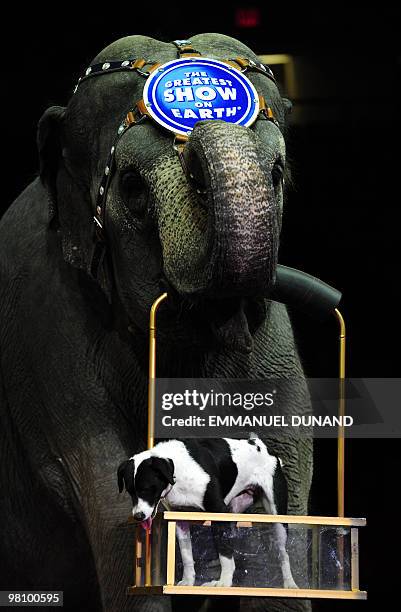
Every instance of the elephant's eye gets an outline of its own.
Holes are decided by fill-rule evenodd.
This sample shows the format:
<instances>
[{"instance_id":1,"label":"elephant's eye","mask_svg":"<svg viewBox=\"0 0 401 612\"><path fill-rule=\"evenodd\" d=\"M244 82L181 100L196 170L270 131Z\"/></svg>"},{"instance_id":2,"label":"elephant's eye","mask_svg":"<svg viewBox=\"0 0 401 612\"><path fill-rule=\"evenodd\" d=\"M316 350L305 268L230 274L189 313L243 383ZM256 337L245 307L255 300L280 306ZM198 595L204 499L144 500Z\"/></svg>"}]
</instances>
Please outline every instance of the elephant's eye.
<instances>
[{"instance_id":1,"label":"elephant's eye","mask_svg":"<svg viewBox=\"0 0 401 612\"><path fill-rule=\"evenodd\" d=\"M141 218L145 215L147 207L147 200L148 190L145 182L138 171L131 169L126 171L121 175L120 182L120 192L123 199L130 211L138 217Z\"/></svg>"},{"instance_id":2,"label":"elephant's eye","mask_svg":"<svg viewBox=\"0 0 401 612\"><path fill-rule=\"evenodd\" d=\"M276 162L272 170L272 177L273 185L275 189L278 187L282 180L283 179L284 171L283 165L279 162Z\"/></svg>"}]
</instances>

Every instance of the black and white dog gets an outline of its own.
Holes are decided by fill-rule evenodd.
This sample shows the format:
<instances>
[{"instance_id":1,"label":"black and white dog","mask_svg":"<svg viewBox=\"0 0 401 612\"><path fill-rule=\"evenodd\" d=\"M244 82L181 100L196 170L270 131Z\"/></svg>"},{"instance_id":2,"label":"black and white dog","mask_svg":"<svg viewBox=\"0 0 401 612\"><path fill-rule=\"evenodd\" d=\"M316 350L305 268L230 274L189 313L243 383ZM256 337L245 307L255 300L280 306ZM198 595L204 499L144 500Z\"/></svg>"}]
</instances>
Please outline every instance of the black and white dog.
<instances>
[{"instance_id":1,"label":"black and white dog","mask_svg":"<svg viewBox=\"0 0 401 612\"><path fill-rule=\"evenodd\" d=\"M212 439L170 440L158 443L153 449L135 455L121 464L118 469L118 483L120 494L125 487L132 498L134 519L149 528L161 499L165 499L171 509L199 509L208 512L229 512L240 513L250 507L259 492L266 514L285 514L287 510L287 487L279 458L269 454L266 445L252 434L249 439ZM178 522L177 533L184 570L180 585L193 585L195 581L194 562L188 522ZM215 586L231 586L235 567L232 550L223 537L216 537L221 567L220 579L207 584ZM297 588L292 575L286 547L287 533L282 523L274 523L274 531L285 588Z\"/></svg>"}]
</instances>

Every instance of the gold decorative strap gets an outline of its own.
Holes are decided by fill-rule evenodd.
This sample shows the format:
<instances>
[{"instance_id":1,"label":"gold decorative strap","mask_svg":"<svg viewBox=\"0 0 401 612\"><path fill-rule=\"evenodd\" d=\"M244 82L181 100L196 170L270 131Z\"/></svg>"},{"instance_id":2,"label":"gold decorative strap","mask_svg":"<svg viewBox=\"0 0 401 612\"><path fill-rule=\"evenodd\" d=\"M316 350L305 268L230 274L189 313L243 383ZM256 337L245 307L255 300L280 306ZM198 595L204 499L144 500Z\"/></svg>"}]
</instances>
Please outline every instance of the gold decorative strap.
<instances>
[{"instance_id":1,"label":"gold decorative strap","mask_svg":"<svg viewBox=\"0 0 401 612\"><path fill-rule=\"evenodd\" d=\"M155 63L149 67L148 72L150 74L154 72L161 64L162 63L159 62Z\"/></svg>"},{"instance_id":2,"label":"gold decorative strap","mask_svg":"<svg viewBox=\"0 0 401 612\"><path fill-rule=\"evenodd\" d=\"M245 58L237 57L232 60L235 62L243 69L247 68L250 64L249 60Z\"/></svg>"},{"instance_id":3,"label":"gold decorative strap","mask_svg":"<svg viewBox=\"0 0 401 612\"><path fill-rule=\"evenodd\" d=\"M265 99L263 95L258 95L259 101L259 107L260 111L264 112L266 109L266 104Z\"/></svg>"},{"instance_id":4,"label":"gold decorative strap","mask_svg":"<svg viewBox=\"0 0 401 612\"><path fill-rule=\"evenodd\" d=\"M237 71L241 71L241 69L239 65L236 61L237 60L219 60L231 67L237 70Z\"/></svg>"},{"instance_id":5,"label":"gold decorative strap","mask_svg":"<svg viewBox=\"0 0 401 612\"><path fill-rule=\"evenodd\" d=\"M142 115L145 115L150 116L147 108L143 99L140 99L136 104L136 106L139 111Z\"/></svg>"},{"instance_id":6,"label":"gold decorative strap","mask_svg":"<svg viewBox=\"0 0 401 612\"><path fill-rule=\"evenodd\" d=\"M173 146L176 151L181 155L183 151L186 144L188 140L188 136L181 134L175 133Z\"/></svg>"},{"instance_id":7,"label":"gold decorative strap","mask_svg":"<svg viewBox=\"0 0 401 612\"><path fill-rule=\"evenodd\" d=\"M201 53L194 49L190 40L176 40L172 42L178 50L178 57L197 57L202 55Z\"/></svg>"},{"instance_id":8,"label":"gold decorative strap","mask_svg":"<svg viewBox=\"0 0 401 612\"><path fill-rule=\"evenodd\" d=\"M129 125L136 122L135 118L134 113L131 111L129 111L126 117L126 121L127 125Z\"/></svg>"},{"instance_id":9,"label":"gold decorative strap","mask_svg":"<svg viewBox=\"0 0 401 612\"><path fill-rule=\"evenodd\" d=\"M201 53L195 50L192 46L188 44L183 46L179 48L179 53L181 57L188 57L199 56L202 54Z\"/></svg>"},{"instance_id":10,"label":"gold decorative strap","mask_svg":"<svg viewBox=\"0 0 401 612\"><path fill-rule=\"evenodd\" d=\"M259 111L268 119L275 122L276 121L272 110L271 107L267 106L266 103L264 96L260 95L258 95L259 101Z\"/></svg>"},{"instance_id":11,"label":"gold decorative strap","mask_svg":"<svg viewBox=\"0 0 401 612\"><path fill-rule=\"evenodd\" d=\"M141 69L146 65L147 61L143 58L140 58L131 63L131 68L135 70L137 69Z\"/></svg>"}]
</instances>

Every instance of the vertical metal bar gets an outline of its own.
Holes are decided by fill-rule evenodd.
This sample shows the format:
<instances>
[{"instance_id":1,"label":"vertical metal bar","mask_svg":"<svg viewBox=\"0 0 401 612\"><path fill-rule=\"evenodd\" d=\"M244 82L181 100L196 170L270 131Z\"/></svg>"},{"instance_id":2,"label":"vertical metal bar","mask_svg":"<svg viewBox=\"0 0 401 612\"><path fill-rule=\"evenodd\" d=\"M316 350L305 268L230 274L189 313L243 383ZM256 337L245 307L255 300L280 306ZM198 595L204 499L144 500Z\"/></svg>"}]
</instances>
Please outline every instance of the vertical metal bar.
<instances>
[{"instance_id":1,"label":"vertical metal bar","mask_svg":"<svg viewBox=\"0 0 401 612\"><path fill-rule=\"evenodd\" d=\"M145 586L152 586L151 565L151 557L152 553L151 546L151 533L150 529L146 529L145 536Z\"/></svg>"},{"instance_id":2,"label":"vertical metal bar","mask_svg":"<svg viewBox=\"0 0 401 612\"><path fill-rule=\"evenodd\" d=\"M156 314L159 306L167 297L167 293L164 293L156 299L151 308L150 314L149 331L149 369L148 392L148 429L147 446L148 450L154 447L154 429L155 407L155 389L156 367Z\"/></svg>"},{"instance_id":3,"label":"vertical metal bar","mask_svg":"<svg viewBox=\"0 0 401 612\"><path fill-rule=\"evenodd\" d=\"M175 584L175 562L176 540L176 521L169 521L168 524L167 554L167 585L171 586Z\"/></svg>"},{"instance_id":4,"label":"vertical metal bar","mask_svg":"<svg viewBox=\"0 0 401 612\"><path fill-rule=\"evenodd\" d=\"M337 513L338 517L344 517L345 505L344 491L345 485L344 481L345 479L344 467L345 463L345 449L344 426L342 423L338 429L337 469ZM335 308L335 313L340 326L339 345L339 418L344 417L345 413L345 369L346 347L346 330L344 320L339 310Z\"/></svg>"},{"instance_id":5,"label":"vertical metal bar","mask_svg":"<svg viewBox=\"0 0 401 612\"><path fill-rule=\"evenodd\" d=\"M154 447L154 431L155 409L155 390L156 368L156 314L159 306L167 297L167 293L164 293L158 297L152 305L150 313L149 328L149 369L148 392L148 421L147 444L148 451ZM145 540L145 586L152 586L152 575L151 558L152 554L151 547L151 535L149 530L147 530Z\"/></svg>"},{"instance_id":6,"label":"vertical metal bar","mask_svg":"<svg viewBox=\"0 0 401 612\"><path fill-rule=\"evenodd\" d=\"M156 586L162 584L161 569L161 564L160 562L162 553L161 546L161 515L156 515L156 520L153 521L153 529L152 550L154 562L154 577L156 581Z\"/></svg>"},{"instance_id":7,"label":"vertical metal bar","mask_svg":"<svg viewBox=\"0 0 401 612\"><path fill-rule=\"evenodd\" d=\"M345 507L345 443L343 419L345 415L345 370L346 348L346 330L344 318L336 307L335 312L340 329L339 340L339 410L340 424L338 428L337 459L337 513L338 517L344 517ZM339 569L338 584L340 589L344 589L344 537L341 533L338 537L338 549Z\"/></svg>"},{"instance_id":8,"label":"vertical metal bar","mask_svg":"<svg viewBox=\"0 0 401 612\"><path fill-rule=\"evenodd\" d=\"M142 544L140 540L140 528L138 524L135 529L135 586L141 586L142 574L141 562L142 558Z\"/></svg>"},{"instance_id":9,"label":"vertical metal bar","mask_svg":"<svg viewBox=\"0 0 401 612\"><path fill-rule=\"evenodd\" d=\"M358 528L351 528L351 589L354 591L359 591L359 555Z\"/></svg>"}]
</instances>

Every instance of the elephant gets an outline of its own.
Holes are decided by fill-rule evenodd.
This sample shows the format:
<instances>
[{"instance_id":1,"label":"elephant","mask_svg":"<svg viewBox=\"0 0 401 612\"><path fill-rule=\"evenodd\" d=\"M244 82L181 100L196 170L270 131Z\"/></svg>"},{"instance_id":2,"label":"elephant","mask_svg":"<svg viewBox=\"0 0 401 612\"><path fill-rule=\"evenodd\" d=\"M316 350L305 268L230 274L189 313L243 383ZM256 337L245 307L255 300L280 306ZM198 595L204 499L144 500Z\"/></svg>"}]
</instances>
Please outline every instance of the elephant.
<instances>
[{"instance_id":1,"label":"elephant","mask_svg":"<svg viewBox=\"0 0 401 612\"><path fill-rule=\"evenodd\" d=\"M122 134L115 151L115 170L108 188L104 232L100 237L93 219L107 156L123 117L143 94L144 74L133 71L115 71L82 81L66 107L54 106L45 111L38 125L39 174L8 209L0 222L1 476L1 588L63 589L65 609L170 611L170 597L127 597L126 588L132 582L133 536L127 521L130 509L129 497L118 494L116 471L121 460L146 448L148 309L164 290L169 295L158 316L158 376L258 379L272 377L294 381L289 410L301 412L310 408L307 387L286 307L267 298L277 263L284 195L286 115L290 107L273 81L259 71L249 71L249 79L268 102L277 121L260 116L250 127L215 119L197 121L181 156L174 149L171 134L147 118ZM307 514L313 455L311 439L272 439L269 446L282 457L289 491L288 514ZM115 41L98 54L92 64L141 57L163 64L178 57L176 45L136 34ZM190 39L193 47L205 57L225 59L240 56L256 62L258 57L243 43L222 34L199 34ZM245 605L252 610L286 610L286 600L250 598ZM292 599L290 609L309 610L307 601ZM94 253L101 244L100 255L93 266Z\"/></svg>"}]
</instances>

